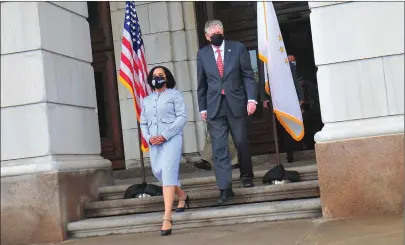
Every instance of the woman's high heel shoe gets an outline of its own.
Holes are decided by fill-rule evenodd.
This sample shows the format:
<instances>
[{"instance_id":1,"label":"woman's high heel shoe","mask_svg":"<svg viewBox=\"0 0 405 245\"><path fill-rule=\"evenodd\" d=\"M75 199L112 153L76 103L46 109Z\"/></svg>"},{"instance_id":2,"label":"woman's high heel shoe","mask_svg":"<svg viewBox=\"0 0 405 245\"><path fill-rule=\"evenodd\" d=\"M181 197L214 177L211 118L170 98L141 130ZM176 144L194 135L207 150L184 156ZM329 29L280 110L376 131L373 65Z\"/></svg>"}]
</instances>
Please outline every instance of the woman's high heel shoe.
<instances>
[{"instance_id":1,"label":"woman's high heel shoe","mask_svg":"<svg viewBox=\"0 0 405 245\"><path fill-rule=\"evenodd\" d=\"M161 236L166 236L171 235L172 231L172 228L171 228L167 230L161 230ZM171 222L169 223L173 224L172 221L173 220L165 219L164 218L163 222L166 221Z\"/></svg>"},{"instance_id":2,"label":"woman's high heel shoe","mask_svg":"<svg viewBox=\"0 0 405 245\"><path fill-rule=\"evenodd\" d=\"M187 205L187 208L190 208L190 203L189 205L190 200L188 194L185 200L181 200L181 201L185 201L185 205L182 207L180 207L176 208L175 212L184 212L186 208Z\"/></svg>"}]
</instances>

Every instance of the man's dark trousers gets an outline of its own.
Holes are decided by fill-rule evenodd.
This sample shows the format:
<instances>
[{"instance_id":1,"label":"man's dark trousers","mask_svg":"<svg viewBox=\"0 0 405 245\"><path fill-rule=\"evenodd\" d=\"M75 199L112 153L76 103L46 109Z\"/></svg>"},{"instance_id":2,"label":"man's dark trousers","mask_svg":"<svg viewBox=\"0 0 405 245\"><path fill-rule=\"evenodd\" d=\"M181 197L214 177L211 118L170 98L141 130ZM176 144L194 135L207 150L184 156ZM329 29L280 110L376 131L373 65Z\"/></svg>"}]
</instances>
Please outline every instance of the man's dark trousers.
<instances>
[{"instance_id":1,"label":"man's dark trousers","mask_svg":"<svg viewBox=\"0 0 405 245\"><path fill-rule=\"evenodd\" d=\"M231 133L236 148L238 153L238 158L240 166L240 173L241 181L252 181L253 177L252 164L248 142L247 135L247 116L235 117L231 111L225 95L223 95L220 104L218 112L215 117L211 119L209 117L207 120L208 125L211 136L213 153L214 158L216 179L217 179L219 189L222 190L232 189L232 170L231 159L228 148L228 133Z\"/></svg>"}]
</instances>

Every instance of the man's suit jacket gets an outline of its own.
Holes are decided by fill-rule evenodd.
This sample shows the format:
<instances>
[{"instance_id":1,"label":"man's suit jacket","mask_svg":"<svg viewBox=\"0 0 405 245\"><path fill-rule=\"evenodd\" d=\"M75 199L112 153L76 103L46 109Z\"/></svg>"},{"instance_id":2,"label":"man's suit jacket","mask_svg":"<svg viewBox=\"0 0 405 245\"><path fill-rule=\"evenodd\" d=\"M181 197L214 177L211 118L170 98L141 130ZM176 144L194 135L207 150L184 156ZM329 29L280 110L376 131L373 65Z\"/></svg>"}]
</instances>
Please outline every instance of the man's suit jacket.
<instances>
[{"instance_id":1,"label":"man's suit jacket","mask_svg":"<svg viewBox=\"0 0 405 245\"><path fill-rule=\"evenodd\" d=\"M247 115L247 101L252 100L256 101L256 93L255 82L249 54L243 43L225 40L224 57L223 63L224 67L224 73L222 79L217 66L214 52L212 48L211 44L199 50L197 56L197 76L198 86L197 90L199 107L200 111L207 111L207 116L211 119L215 117L218 111L220 105L222 88L224 90L226 99L230 107L232 114L236 117Z\"/></svg>"},{"instance_id":2,"label":"man's suit jacket","mask_svg":"<svg viewBox=\"0 0 405 245\"><path fill-rule=\"evenodd\" d=\"M300 101L304 101L304 95L303 90L300 84L299 83L297 74L296 70L296 66L292 63L294 62L289 62L290 67L294 83L297 94L298 100ZM269 100L270 98L270 97L265 91L265 89L264 78L261 86L260 93L260 94L262 98L262 101Z\"/></svg>"}]
</instances>

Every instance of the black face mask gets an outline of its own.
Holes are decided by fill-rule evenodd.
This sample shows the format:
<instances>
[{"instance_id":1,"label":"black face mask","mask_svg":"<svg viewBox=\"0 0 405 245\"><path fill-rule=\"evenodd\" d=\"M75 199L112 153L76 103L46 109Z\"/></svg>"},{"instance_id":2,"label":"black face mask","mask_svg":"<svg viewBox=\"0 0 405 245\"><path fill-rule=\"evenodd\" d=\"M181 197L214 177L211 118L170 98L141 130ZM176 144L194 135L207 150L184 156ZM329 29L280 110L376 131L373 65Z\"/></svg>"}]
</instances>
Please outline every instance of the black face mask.
<instances>
[{"instance_id":1,"label":"black face mask","mask_svg":"<svg viewBox=\"0 0 405 245\"><path fill-rule=\"evenodd\" d=\"M152 85L157 89L160 89L168 82L164 79L166 78L160 77L154 77L152 81Z\"/></svg>"},{"instance_id":2,"label":"black face mask","mask_svg":"<svg viewBox=\"0 0 405 245\"><path fill-rule=\"evenodd\" d=\"M224 39L224 35L222 34L215 34L211 36L211 43L215 46L221 46Z\"/></svg>"}]
</instances>

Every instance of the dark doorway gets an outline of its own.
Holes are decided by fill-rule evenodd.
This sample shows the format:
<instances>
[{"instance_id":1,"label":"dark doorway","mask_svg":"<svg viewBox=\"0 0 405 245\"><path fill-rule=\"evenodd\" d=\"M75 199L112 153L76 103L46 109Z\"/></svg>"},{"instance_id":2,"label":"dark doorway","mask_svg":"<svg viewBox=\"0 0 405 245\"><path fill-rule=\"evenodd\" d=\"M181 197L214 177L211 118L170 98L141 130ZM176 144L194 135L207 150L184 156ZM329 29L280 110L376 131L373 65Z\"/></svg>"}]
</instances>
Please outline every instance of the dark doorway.
<instances>
[{"instance_id":1,"label":"dark doorway","mask_svg":"<svg viewBox=\"0 0 405 245\"><path fill-rule=\"evenodd\" d=\"M114 169L125 169L125 159L122 135L121 120L119 104L117 81L115 68L113 38L112 37L111 20L109 2L87 2L89 16L88 20L90 28L92 52L93 56L93 63L97 101L98 116L101 145L101 156L111 161Z\"/></svg>"},{"instance_id":2,"label":"dark doorway","mask_svg":"<svg viewBox=\"0 0 405 245\"><path fill-rule=\"evenodd\" d=\"M257 84L258 95L260 95L259 89L264 89L259 86L259 80L264 79L263 72L263 67L257 56L257 21L256 2L195 2L198 35L200 49L208 44L204 35L204 25L207 20L212 19L218 19L222 21L224 25L226 39L234 40L244 43L251 55L252 67L255 73ZM297 64L297 72L303 82L303 86L310 87L304 91L308 94L311 94L311 100L317 100L317 94L316 67L314 61L312 39L310 24L308 2L289 2L273 2L278 18L281 30L288 54L295 55ZM249 138L251 151L252 155L275 153L275 146L272 119L270 110L263 108L262 103L262 99L258 96L259 104L256 112L253 116L249 130ZM311 106L316 112L304 118L306 135L299 145L299 150L308 149L314 149L313 135L320 130L321 123L319 107ZM285 152L284 145L280 144L280 152Z\"/></svg>"}]
</instances>

